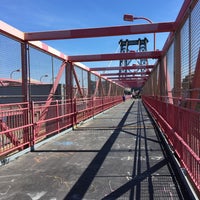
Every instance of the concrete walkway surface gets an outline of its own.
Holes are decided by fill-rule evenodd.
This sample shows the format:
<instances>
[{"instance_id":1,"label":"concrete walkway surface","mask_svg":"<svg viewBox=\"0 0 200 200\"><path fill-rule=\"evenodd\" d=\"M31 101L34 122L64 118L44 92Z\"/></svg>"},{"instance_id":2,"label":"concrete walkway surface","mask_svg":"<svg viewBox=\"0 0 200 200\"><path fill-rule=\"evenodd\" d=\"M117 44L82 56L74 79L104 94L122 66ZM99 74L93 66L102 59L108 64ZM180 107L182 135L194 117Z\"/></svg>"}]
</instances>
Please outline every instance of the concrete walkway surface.
<instances>
[{"instance_id":1,"label":"concrete walkway surface","mask_svg":"<svg viewBox=\"0 0 200 200\"><path fill-rule=\"evenodd\" d=\"M127 100L127 101L107 111L84 124L60 137L41 146L34 151L26 154L0 168L0 200L78 200L83 199L87 200L112 199L119 199L123 200L134 199L172 199L184 199L181 192L174 173L170 164L170 160L168 156L165 152L155 129L141 101L139 100Z\"/></svg>"}]
</instances>

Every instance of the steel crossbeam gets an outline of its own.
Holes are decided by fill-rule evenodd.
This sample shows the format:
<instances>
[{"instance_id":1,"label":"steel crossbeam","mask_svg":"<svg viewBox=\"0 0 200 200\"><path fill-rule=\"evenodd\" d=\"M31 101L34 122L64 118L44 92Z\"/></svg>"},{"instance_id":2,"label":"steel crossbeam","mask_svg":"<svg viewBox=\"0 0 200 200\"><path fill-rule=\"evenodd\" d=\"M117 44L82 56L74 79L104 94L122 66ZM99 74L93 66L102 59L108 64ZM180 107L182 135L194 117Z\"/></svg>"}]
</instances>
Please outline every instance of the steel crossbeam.
<instances>
[{"instance_id":1,"label":"steel crossbeam","mask_svg":"<svg viewBox=\"0 0 200 200\"><path fill-rule=\"evenodd\" d=\"M154 65L133 65L131 66L120 66L104 67L100 67L90 68L90 71L101 71L116 70L121 70L119 69L128 70L143 69L153 69L154 67Z\"/></svg>"},{"instance_id":2,"label":"steel crossbeam","mask_svg":"<svg viewBox=\"0 0 200 200\"><path fill-rule=\"evenodd\" d=\"M107 76L105 77L114 76L126 76L129 77L127 76L134 77L134 75L142 75L140 74L147 75L148 75L152 72L148 71L146 72L132 72L118 73L102 73L101 76Z\"/></svg>"},{"instance_id":3,"label":"steel crossbeam","mask_svg":"<svg viewBox=\"0 0 200 200\"><path fill-rule=\"evenodd\" d=\"M91 28L82 29L66 30L49 31L41 32L28 32L24 34L24 36L25 40L30 41L46 40L65 39L86 38L100 37L113 36L125 35L138 34L150 33L163 32L171 32L175 31L174 22L165 22L163 23L142 24L138 25L118 26L109 27Z\"/></svg>"},{"instance_id":4,"label":"steel crossbeam","mask_svg":"<svg viewBox=\"0 0 200 200\"><path fill-rule=\"evenodd\" d=\"M82 55L68 56L68 60L71 62L82 62L99 61L116 60L121 60L138 59L146 59L150 58L153 59L157 59L161 58L162 54L162 51L149 51L147 52L138 52L120 53L102 54L86 55Z\"/></svg>"}]
</instances>

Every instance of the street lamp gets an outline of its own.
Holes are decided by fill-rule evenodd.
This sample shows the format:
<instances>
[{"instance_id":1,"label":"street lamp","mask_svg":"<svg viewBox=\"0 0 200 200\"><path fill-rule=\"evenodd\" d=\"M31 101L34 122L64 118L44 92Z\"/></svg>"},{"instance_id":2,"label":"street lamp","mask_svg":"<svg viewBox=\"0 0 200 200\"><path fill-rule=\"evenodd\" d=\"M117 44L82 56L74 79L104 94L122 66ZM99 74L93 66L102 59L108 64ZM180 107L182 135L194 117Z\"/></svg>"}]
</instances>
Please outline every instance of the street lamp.
<instances>
[{"instance_id":1,"label":"street lamp","mask_svg":"<svg viewBox=\"0 0 200 200\"><path fill-rule=\"evenodd\" d=\"M18 69L13 71L10 73L10 79L12 79L12 77L13 73L18 72L22 71L20 70L22 69Z\"/></svg>"},{"instance_id":2,"label":"street lamp","mask_svg":"<svg viewBox=\"0 0 200 200\"><path fill-rule=\"evenodd\" d=\"M40 78L40 82L42 82L42 78L47 77L49 76L46 74L44 76L43 74Z\"/></svg>"},{"instance_id":3,"label":"street lamp","mask_svg":"<svg viewBox=\"0 0 200 200\"><path fill-rule=\"evenodd\" d=\"M126 21L132 21L133 23L134 20L141 19L145 20L152 24L153 23L150 19L143 17L136 17L132 15L128 14L125 14L123 18L125 22ZM156 34L154 31L154 52L156 49Z\"/></svg>"}]
</instances>

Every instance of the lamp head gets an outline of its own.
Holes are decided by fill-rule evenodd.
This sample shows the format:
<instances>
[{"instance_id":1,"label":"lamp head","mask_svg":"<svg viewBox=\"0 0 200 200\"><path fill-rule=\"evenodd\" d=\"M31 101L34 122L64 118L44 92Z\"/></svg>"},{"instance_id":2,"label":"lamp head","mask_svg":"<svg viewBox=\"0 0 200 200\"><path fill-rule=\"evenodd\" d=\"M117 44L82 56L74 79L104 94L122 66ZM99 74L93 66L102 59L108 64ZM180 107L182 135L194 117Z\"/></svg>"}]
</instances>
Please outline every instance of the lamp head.
<instances>
[{"instance_id":1,"label":"lamp head","mask_svg":"<svg viewBox=\"0 0 200 200\"><path fill-rule=\"evenodd\" d=\"M126 21L134 21L134 16L130 14L126 14L123 16L123 20Z\"/></svg>"}]
</instances>

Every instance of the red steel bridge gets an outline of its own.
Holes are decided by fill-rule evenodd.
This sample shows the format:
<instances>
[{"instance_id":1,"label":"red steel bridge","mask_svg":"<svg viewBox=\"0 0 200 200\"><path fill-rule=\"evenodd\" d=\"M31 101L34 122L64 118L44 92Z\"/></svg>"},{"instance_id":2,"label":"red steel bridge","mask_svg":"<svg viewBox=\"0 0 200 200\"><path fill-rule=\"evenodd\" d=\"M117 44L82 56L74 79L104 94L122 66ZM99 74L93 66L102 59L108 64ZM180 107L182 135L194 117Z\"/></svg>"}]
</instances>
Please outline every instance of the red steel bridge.
<instances>
[{"instance_id":1,"label":"red steel bridge","mask_svg":"<svg viewBox=\"0 0 200 200\"><path fill-rule=\"evenodd\" d=\"M38 32L23 32L5 23L0 20L0 157L2 165L7 163L12 156L18 155L23 152L33 151L38 144L56 136L69 129L74 129L83 122L115 106L127 105L128 101L132 102L130 95L126 96L127 100L124 105L122 98L125 88L131 88L140 91L141 101L159 129L179 165L179 168L183 170L191 186L198 196L200 192L200 36L200 2L196 0L185 0L175 21L171 22L153 23L134 25L78 29L72 30L61 30ZM53 40L118 36L123 35L137 35L147 33L166 33L170 33L162 50L145 51L137 52L133 51L120 53L85 55L66 55L40 41ZM125 66L111 66L88 68L83 62L134 60L140 59L151 60L151 64L136 64ZM0 190L0 200L3 194ZM19 74L21 78L16 78ZM70 199L67 195L65 199ZM46 82L47 78L50 82ZM41 72L46 70L46 73Z\"/></svg>"}]
</instances>

